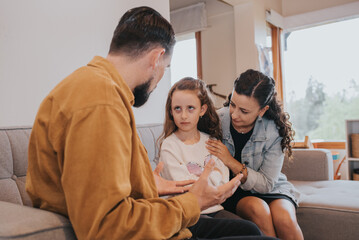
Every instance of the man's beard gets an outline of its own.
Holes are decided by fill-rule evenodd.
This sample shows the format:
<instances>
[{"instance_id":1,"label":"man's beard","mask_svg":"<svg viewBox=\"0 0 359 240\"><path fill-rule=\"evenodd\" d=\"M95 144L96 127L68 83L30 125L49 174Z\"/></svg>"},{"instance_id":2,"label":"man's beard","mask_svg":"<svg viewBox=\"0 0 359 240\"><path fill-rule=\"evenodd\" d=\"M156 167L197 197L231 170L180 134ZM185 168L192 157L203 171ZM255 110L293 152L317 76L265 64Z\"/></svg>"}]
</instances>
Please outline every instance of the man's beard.
<instances>
[{"instance_id":1,"label":"man's beard","mask_svg":"<svg viewBox=\"0 0 359 240\"><path fill-rule=\"evenodd\" d=\"M140 85L136 86L134 90L133 89L134 101L134 107L139 107L145 104L147 101L151 93L149 90L153 77L152 77L148 79L148 81Z\"/></svg>"}]
</instances>

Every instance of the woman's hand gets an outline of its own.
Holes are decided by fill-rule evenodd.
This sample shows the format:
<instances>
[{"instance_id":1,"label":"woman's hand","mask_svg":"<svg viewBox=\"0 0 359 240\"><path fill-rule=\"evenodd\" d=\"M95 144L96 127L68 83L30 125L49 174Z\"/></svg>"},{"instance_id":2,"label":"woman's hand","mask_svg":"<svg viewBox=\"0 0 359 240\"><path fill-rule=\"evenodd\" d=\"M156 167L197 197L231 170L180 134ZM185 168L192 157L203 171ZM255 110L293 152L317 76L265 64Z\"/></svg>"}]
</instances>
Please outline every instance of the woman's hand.
<instances>
[{"instance_id":1,"label":"woman's hand","mask_svg":"<svg viewBox=\"0 0 359 240\"><path fill-rule=\"evenodd\" d=\"M244 176L240 179L242 184L246 182L248 174L248 172L245 166L246 165L244 165L233 158L228 149L220 140L216 140L210 139L205 143L208 143L206 147L210 153L218 158L235 174L239 174L239 173Z\"/></svg>"},{"instance_id":2,"label":"woman's hand","mask_svg":"<svg viewBox=\"0 0 359 240\"><path fill-rule=\"evenodd\" d=\"M215 156L221 160L227 167L228 165L230 160L233 158L226 146L219 140L211 139L210 139L206 142L207 144L206 148L208 149L209 153Z\"/></svg>"}]
</instances>

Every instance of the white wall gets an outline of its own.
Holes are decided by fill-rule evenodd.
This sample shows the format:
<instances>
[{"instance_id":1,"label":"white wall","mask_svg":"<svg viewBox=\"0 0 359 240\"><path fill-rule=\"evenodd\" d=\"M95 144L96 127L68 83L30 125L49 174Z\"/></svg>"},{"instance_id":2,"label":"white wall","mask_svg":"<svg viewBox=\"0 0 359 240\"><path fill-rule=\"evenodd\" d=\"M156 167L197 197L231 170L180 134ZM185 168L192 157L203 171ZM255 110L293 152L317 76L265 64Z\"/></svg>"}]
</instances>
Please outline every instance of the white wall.
<instances>
[{"instance_id":1,"label":"white wall","mask_svg":"<svg viewBox=\"0 0 359 240\"><path fill-rule=\"evenodd\" d=\"M152 7L158 11L169 20L169 0L148 1L144 0L109 0L105 1L91 0L65 0L59 1L37 0L0 0L0 126L32 125L38 108L42 100L51 90L58 83L65 77L79 67L87 64L96 55L106 57L113 32L120 18L125 11L133 7L145 5ZM164 104L170 84L170 76L167 72L164 77L146 105L135 111L136 123L148 123L163 122L164 112Z\"/></svg>"},{"instance_id":2,"label":"white wall","mask_svg":"<svg viewBox=\"0 0 359 240\"><path fill-rule=\"evenodd\" d=\"M231 91L233 87L233 83L236 77L236 59L234 29L234 20L233 7L227 5L216 1L207 1L206 3L208 28L201 32L202 44L202 58L203 80L208 84L218 84L213 89L214 91L223 95L228 95ZM219 107L223 106L224 99L215 96L215 106L219 108Z\"/></svg>"},{"instance_id":3,"label":"white wall","mask_svg":"<svg viewBox=\"0 0 359 240\"><path fill-rule=\"evenodd\" d=\"M266 39L266 32L265 9L270 8L281 10L281 0L249 0L227 1L220 2L213 0L205 0L206 4L208 21L208 28L202 32L202 44L203 78L207 83L214 83L218 85L213 89L220 94L227 95L232 91L234 79L241 73L249 68L258 69L258 60L256 44L264 44ZM216 107L220 107L224 101L223 99L216 97ZM229 4L223 3L228 2Z\"/></svg>"}]
</instances>

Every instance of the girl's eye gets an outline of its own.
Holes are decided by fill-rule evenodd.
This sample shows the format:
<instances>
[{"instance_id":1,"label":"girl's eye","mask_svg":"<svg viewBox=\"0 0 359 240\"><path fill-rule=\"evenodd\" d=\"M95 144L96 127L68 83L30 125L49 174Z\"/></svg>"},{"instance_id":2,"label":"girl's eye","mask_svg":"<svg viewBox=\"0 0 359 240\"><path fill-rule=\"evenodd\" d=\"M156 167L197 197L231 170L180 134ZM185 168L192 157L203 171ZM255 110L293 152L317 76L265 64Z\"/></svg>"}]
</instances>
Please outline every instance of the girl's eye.
<instances>
[{"instance_id":1,"label":"girl's eye","mask_svg":"<svg viewBox=\"0 0 359 240\"><path fill-rule=\"evenodd\" d=\"M242 110L240 111L244 114L247 114L248 112L244 110Z\"/></svg>"},{"instance_id":2,"label":"girl's eye","mask_svg":"<svg viewBox=\"0 0 359 240\"><path fill-rule=\"evenodd\" d=\"M188 110L192 110L196 109L192 106L187 107L190 109Z\"/></svg>"},{"instance_id":3,"label":"girl's eye","mask_svg":"<svg viewBox=\"0 0 359 240\"><path fill-rule=\"evenodd\" d=\"M174 111L178 111L176 112L180 111L180 107L174 107Z\"/></svg>"}]
</instances>

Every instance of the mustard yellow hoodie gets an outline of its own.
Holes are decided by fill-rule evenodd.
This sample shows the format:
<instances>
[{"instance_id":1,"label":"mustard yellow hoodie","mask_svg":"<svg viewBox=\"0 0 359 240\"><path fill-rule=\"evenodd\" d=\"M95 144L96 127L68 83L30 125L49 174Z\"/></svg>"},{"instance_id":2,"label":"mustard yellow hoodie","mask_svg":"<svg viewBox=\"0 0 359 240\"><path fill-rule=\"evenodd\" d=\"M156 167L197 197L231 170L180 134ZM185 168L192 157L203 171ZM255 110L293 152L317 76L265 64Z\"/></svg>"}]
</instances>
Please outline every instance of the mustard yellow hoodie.
<instances>
[{"instance_id":1,"label":"mustard yellow hoodie","mask_svg":"<svg viewBox=\"0 0 359 240\"><path fill-rule=\"evenodd\" d=\"M133 94L112 64L105 59L97 56L86 66L80 68L59 83L43 101L37 114L30 137L26 189L35 207L56 212L66 216L70 219L77 237L81 239L179 239L191 237L191 233L186 227L194 225L199 218L200 210L195 196L189 192L166 200L159 197L146 151L137 134L134 116L131 108L134 100Z\"/></svg>"}]
</instances>

